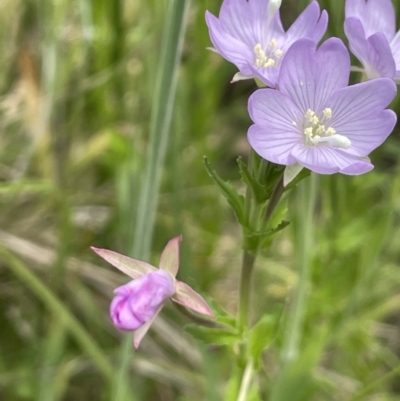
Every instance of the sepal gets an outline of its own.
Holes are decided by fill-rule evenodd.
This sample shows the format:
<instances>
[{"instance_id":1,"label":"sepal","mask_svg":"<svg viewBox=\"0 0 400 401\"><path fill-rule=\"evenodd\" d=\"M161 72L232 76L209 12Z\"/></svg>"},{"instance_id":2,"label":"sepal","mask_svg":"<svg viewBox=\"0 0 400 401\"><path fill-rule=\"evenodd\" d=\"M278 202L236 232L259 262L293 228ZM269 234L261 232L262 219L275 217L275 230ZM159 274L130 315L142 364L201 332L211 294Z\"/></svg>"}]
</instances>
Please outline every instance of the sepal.
<instances>
[{"instance_id":1,"label":"sepal","mask_svg":"<svg viewBox=\"0 0 400 401\"><path fill-rule=\"evenodd\" d=\"M171 298L173 301L178 303L199 313L210 316L210 317L214 317L214 314L207 303L202 296L195 291L188 285L180 281L176 281L175 288L175 294Z\"/></svg>"},{"instance_id":2,"label":"sepal","mask_svg":"<svg viewBox=\"0 0 400 401\"><path fill-rule=\"evenodd\" d=\"M157 270L157 268L145 262L133 259L129 257L107 249L97 248L92 246L91 249L102 258L125 274L134 279L141 277L143 275Z\"/></svg>"},{"instance_id":3,"label":"sepal","mask_svg":"<svg viewBox=\"0 0 400 401\"><path fill-rule=\"evenodd\" d=\"M161 255L159 264L159 268L163 270L167 270L169 272L175 277L178 271L179 267L179 246L183 236L178 236L173 238L168 242L163 251Z\"/></svg>"}]
</instances>

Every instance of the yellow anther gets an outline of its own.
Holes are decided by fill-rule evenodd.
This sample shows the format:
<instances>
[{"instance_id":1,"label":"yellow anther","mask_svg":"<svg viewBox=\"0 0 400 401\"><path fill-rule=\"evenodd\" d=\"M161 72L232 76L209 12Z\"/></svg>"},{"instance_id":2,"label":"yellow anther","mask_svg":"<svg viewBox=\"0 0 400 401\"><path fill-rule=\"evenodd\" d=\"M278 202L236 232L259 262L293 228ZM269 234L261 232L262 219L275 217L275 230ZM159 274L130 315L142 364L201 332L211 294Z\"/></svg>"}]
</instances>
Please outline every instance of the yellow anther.
<instances>
[{"instance_id":1,"label":"yellow anther","mask_svg":"<svg viewBox=\"0 0 400 401\"><path fill-rule=\"evenodd\" d=\"M305 117L310 120L315 114L315 112L310 109L307 109L306 114L305 112Z\"/></svg>"},{"instance_id":2,"label":"yellow anther","mask_svg":"<svg viewBox=\"0 0 400 401\"><path fill-rule=\"evenodd\" d=\"M325 125L318 125L318 127L316 131L317 134L321 134L325 133Z\"/></svg>"},{"instance_id":3,"label":"yellow anther","mask_svg":"<svg viewBox=\"0 0 400 401\"><path fill-rule=\"evenodd\" d=\"M313 133L312 127L307 127L309 128L305 128L303 132L304 134L305 135L311 137L312 137Z\"/></svg>"},{"instance_id":4,"label":"yellow anther","mask_svg":"<svg viewBox=\"0 0 400 401\"><path fill-rule=\"evenodd\" d=\"M269 46L272 50L273 49L276 47L276 40L274 39L273 38L269 44Z\"/></svg>"},{"instance_id":5,"label":"yellow anther","mask_svg":"<svg viewBox=\"0 0 400 401\"><path fill-rule=\"evenodd\" d=\"M329 119L330 118L332 117L332 112L331 108L325 108L323 111L324 116Z\"/></svg>"},{"instance_id":6,"label":"yellow anther","mask_svg":"<svg viewBox=\"0 0 400 401\"><path fill-rule=\"evenodd\" d=\"M264 63L264 67L274 67L275 65L275 60L274 60L271 58L270 58Z\"/></svg>"},{"instance_id":7,"label":"yellow anther","mask_svg":"<svg viewBox=\"0 0 400 401\"><path fill-rule=\"evenodd\" d=\"M315 114L314 116L310 118L310 122L314 124L315 125L319 123L319 119Z\"/></svg>"},{"instance_id":8,"label":"yellow anther","mask_svg":"<svg viewBox=\"0 0 400 401\"><path fill-rule=\"evenodd\" d=\"M330 136L336 134L336 130L334 128L330 127L326 130L326 135Z\"/></svg>"},{"instance_id":9,"label":"yellow anther","mask_svg":"<svg viewBox=\"0 0 400 401\"><path fill-rule=\"evenodd\" d=\"M259 53L262 52L264 53L262 48L261 45L262 44L257 43L259 44L256 44L254 48L254 52L257 54L261 54Z\"/></svg>"},{"instance_id":10,"label":"yellow anther","mask_svg":"<svg viewBox=\"0 0 400 401\"><path fill-rule=\"evenodd\" d=\"M282 50L278 49L274 52L274 56L277 58L280 58L282 56L283 52Z\"/></svg>"}]
</instances>

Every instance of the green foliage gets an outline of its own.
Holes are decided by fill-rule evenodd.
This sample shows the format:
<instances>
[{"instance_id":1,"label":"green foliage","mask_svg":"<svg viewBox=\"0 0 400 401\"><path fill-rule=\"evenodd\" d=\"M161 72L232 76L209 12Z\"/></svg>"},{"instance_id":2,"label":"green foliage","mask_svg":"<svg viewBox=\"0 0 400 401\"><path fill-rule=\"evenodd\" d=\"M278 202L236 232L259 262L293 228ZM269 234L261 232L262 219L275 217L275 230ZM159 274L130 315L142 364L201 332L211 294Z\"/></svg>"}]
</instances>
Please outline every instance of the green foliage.
<instances>
[{"instance_id":1,"label":"green foliage","mask_svg":"<svg viewBox=\"0 0 400 401\"><path fill-rule=\"evenodd\" d=\"M259 361L261 357L264 350L268 348L271 344L275 336L276 326L276 322L273 317L269 315L265 315L257 322L255 326L251 328L249 335L249 350L252 357L255 361Z\"/></svg>"},{"instance_id":2,"label":"green foliage","mask_svg":"<svg viewBox=\"0 0 400 401\"><path fill-rule=\"evenodd\" d=\"M262 166L260 159L248 160L249 149L245 137L250 121L246 108L248 96L257 88L253 81L229 82L236 70L219 56L206 50L210 43L204 18L206 8L217 14L221 2L191 1L169 137L166 144L148 135L164 126L161 119L150 128L157 101L156 78L163 46L163 34L169 1L49 0L5 1L0 7L0 64L0 144L0 399L10 401L107 401L118 396L124 400L236 401L245 366L234 366L234 360L245 342L236 330L237 285L241 255L241 230L229 210L232 205L239 221L248 225L248 209L243 196L247 184L264 211L283 169ZM282 360L289 312L293 310L301 252L298 228L305 211L292 188L311 180L305 168L287 188L267 227L262 227L262 211L254 207L247 240L270 248L257 259L251 293L252 323L248 346L256 368L248 401L274 401L399 400L400 225L400 182L398 128L390 139L371 156L375 171L359 177L334 175L321 177L317 188L312 241L306 248L311 260L303 318L299 331L299 353L290 361ZM126 362L128 376L118 375L122 355L132 352L131 335L125 337L110 324L108 310L113 290L128 279L97 259L88 248L92 245L130 254L142 233L137 226L139 197L150 146L156 151L150 166L162 172L152 201L157 207L148 262L156 263L166 241L179 233L183 235L179 275L212 302L218 328L195 326L167 304L137 351ZM343 1L322 0L318 3L330 13L329 34L343 37ZM282 16L286 27L310 1L282 0ZM211 182L201 159L207 153L213 168L205 161ZM156 149L166 150L164 164ZM399 112L399 98L392 105ZM150 220L143 213L141 225ZM229 200L221 199L219 188Z\"/></svg>"},{"instance_id":3,"label":"green foliage","mask_svg":"<svg viewBox=\"0 0 400 401\"><path fill-rule=\"evenodd\" d=\"M206 157L204 157L204 164L206 168L209 175L217 185L228 202L233 209L239 223L244 226L248 226L248 217L246 216L245 205L245 201L244 196L238 193L231 183L220 178L216 172L211 167Z\"/></svg>"}]
</instances>

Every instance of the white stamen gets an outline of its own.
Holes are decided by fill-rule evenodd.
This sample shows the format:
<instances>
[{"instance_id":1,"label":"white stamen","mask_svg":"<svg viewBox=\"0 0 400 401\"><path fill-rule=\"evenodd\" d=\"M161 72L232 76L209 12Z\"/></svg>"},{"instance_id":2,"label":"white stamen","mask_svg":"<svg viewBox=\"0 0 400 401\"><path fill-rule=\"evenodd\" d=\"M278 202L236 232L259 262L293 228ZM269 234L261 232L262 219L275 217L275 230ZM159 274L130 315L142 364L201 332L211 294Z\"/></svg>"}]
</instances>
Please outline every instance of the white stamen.
<instances>
[{"instance_id":1,"label":"white stamen","mask_svg":"<svg viewBox=\"0 0 400 401\"><path fill-rule=\"evenodd\" d=\"M346 149L350 147L351 145L351 140L344 136L339 134L334 134L336 135L325 137L318 137L317 135L313 138L313 142L316 143L320 143L325 142L329 143L333 147Z\"/></svg>"},{"instance_id":2,"label":"white stamen","mask_svg":"<svg viewBox=\"0 0 400 401\"><path fill-rule=\"evenodd\" d=\"M307 119L303 121L303 133L305 136L305 144L310 145L317 145L320 143L327 143L334 147L346 149L350 147L352 143L347 137L336 133L336 130L332 127L326 128L325 124L319 124L320 120L314 111L310 109L307 109L304 115L305 119ZM325 108L322 112L323 116L322 119L322 123L327 119L331 118L333 114L331 108Z\"/></svg>"},{"instance_id":3,"label":"white stamen","mask_svg":"<svg viewBox=\"0 0 400 401\"><path fill-rule=\"evenodd\" d=\"M283 51L279 49L278 49L274 52L274 56L277 58L278 58L282 57Z\"/></svg>"},{"instance_id":4,"label":"white stamen","mask_svg":"<svg viewBox=\"0 0 400 401\"><path fill-rule=\"evenodd\" d=\"M276 40L274 39L273 38L269 44L269 46L272 50L273 49L276 47Z\"/></svg>"}]
</instances>

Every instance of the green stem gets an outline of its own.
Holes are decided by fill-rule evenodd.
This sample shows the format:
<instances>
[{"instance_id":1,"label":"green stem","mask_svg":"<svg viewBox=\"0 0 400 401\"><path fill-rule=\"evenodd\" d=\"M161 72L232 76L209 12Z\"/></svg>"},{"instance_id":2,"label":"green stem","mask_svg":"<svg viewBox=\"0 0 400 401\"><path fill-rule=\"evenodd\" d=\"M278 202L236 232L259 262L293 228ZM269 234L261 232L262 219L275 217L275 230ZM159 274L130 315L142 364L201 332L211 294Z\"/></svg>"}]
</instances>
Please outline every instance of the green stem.
<instances>
[{"instance_id":1,"label":"green stem","mask_svg":"<svg viewBox=\"0 0 400 401\"><path fill-rule=\"evenodd\" d=\"M242 333L248 325L248 314L250 297L251 279L253 268L257 256L252 254L247 251L244 251L242 260L242 264L240 281L239 296L238 319L238 328Z\"/></svg>"},{"instance_id":2,"label":"green stem","mask_svg":"<svg viewBox=\"0 0 400 401\"><path fill-rule=\"evenodd\" d=\"M299 351L303 323L306 310L307 295L309 283L310 275L311 252L313 235L313 215L316 198L317 176L312 173L310 180L306 180L299 184L297 188L296 198L294 208L295 212L294 225L295 239L294 243L295 247L295 253L294 258L297 262L299 270L299 280L294 299L293 308L288 320L285 339L281 359L284 366L297 358Z\"/></svg>"},{"instance_id":3,"label":"green stem","mask_svg":"<svg viewBox=\"0 0 400 401\"><path fill-rule=\"evenodd\" d=\"M243 376L238 396L237 401L246 401L248 397L249 392L251 388L251 383L253 378L254 372L254 365L253 360L254 359L250 358L246 366Z\"/></svg>"}]
</instances>

